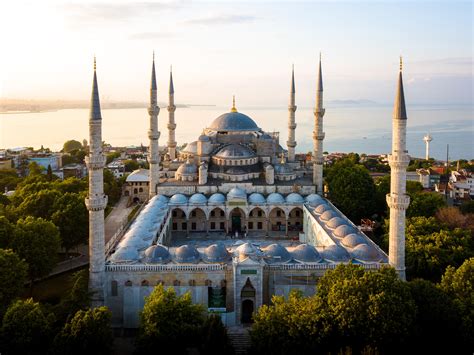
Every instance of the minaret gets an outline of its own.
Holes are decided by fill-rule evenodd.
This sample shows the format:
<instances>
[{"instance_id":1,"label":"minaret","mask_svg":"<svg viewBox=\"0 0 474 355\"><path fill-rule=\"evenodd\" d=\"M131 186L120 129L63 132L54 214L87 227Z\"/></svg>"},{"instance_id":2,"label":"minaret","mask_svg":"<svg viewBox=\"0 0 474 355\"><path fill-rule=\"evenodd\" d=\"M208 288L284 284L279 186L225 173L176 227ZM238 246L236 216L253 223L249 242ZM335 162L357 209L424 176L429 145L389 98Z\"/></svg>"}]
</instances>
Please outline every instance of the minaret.
<instances>
[{"instance_id":1,"label":"minaret","mask_svg":"<svg viewBox=\"0 0 474 355\"><path fill-rule=\"evenodd\" d=\"M429 149L430 143L433 139L431 135L428 133L429 134L425 135L423 139L426 145L425 159L428 160L429 160Z\"/></svg>"},{"instance_id":2,"label":"minaret","mask_svg":"<svg viewBox=\"0 0 474 355\"><path fill-rule=\"evenodd\" d=\"M89 191L85 201L86 206L89 211L89 289L92 294L91 298L92 306L95 307L103 305L104 301L104 287L105 259L105 241L104 218L104 210L107 204L107 197L104 193L103 184L103 170L106 160L102 150L102 120L96 72L96 62L94 57L94 71L90 113L89 122L89 154L85 159L88 168L89 180Z\"/></svg>"},{"instance_id":3,"label":"minaret","mask_svg":"<svg viewBox=\"0 0 474 355\"><path fill-rule=\"evenodd\" d=\"M154 53L153 54L152 72L151 79L150 100L150 104L148 111L150 118L150 127L148 132L148 136L150 140L149 147L149 170L150 174L149 179L149 196L150 198L156 195L157 187L159 180L159 164L160 160L158 140L160 136L160 132L158 130L158 116L160 109L157 103L157 90L155 70L155 66Z\"/></svg>"},{"instance_id":4,"label":"minaret","mask_svg":"<svg viewBox=\"0 0 474 355\"><path fill-rule=\"evenodd\" d=\"M314 111L315 121L315 127L313 133L313 179L313 183L316 187L316 191L319 195L323 195L323 165L324 161L323 154L323 142L325 135L323 131L323 117L325 113L325 109L323 107L323 84L322 79L321 56L320 54L319 69L316 93L316 102Z\"/></svg>"},{"instance_id":5,"label":"minaret","mask_svg":"<svg viewBox=\"0 0 474 355\"><path fill-rule=\"evenodd\" d=\"M169 117L168 125L167 126L169 134L168 141L168 152L171 162L176 158L176 148L177 144L175 138L175 131L176 127L175 118L175 113L176 107L174 104L174 89L172 72L172 68L170 68L170 72L169 95L169 103L168 107Z\"/></svg>"},{"instance_id":6,"label":"minaret","mask_svg":"<svg viewBox=\"0 0 474 355\"><path fill-rule=\"evenodd\" d=\"M292 69L291 87L290 92L290 97L288 109L289 110L288 127L288 139L287 143L288 153L288 162L295 162L295 149L296 145L295 136L295 130L297 126L295 122L295 112L297 108L295 104L295 93L294 70L294 66Z\"/></svg>"},{"instance_id":7,"label":"minaret","mask_svg":"<svg viewBox=\"0 0 474 355\"><path fill-rule=\"evenodd\" d=\"M406 131L407 119L403 87L402 74L402 60L400 57L400 70L399 74L397 92L394 105L392 124L392 154L390 154L388 159L391 170L391 182L390 193L386 198L390 211L389 248L389 263L397 272L402 280L406 279L405 270L405 227L406 213L410 200L406 193L406 169L409 164L410 158L407 153L406 144Z\"/></svg>"}]
</instances>

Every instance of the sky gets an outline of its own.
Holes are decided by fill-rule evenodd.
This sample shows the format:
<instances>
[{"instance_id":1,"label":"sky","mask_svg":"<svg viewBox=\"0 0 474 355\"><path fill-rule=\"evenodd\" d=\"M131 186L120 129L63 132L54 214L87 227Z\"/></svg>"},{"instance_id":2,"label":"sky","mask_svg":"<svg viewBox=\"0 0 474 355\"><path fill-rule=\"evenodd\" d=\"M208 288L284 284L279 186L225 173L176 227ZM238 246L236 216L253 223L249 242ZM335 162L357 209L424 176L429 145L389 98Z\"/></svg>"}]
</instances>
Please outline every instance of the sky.
<instances>
[{"instance_id":1,"label":"sky","mask_svg":"<svg viewBox=\"0 0 474 355\"><path fill-rule=\"evenodd\" d=\"M405 93L410 104L473 104L473 8L471 2L450 1L407 1L399 0L377 1L192 1L48 1L26 1L0 1L0 38L2 45L0 60L0 98L88 100L90 96L93 56L96 55L100 93L103 100L146 101L148 97L152 52L156 55L159 101L166 102L170 68L172 64L176 103L227 105L235 93L238 106L287 106L292 63L295 67L297 105L307 107L313 106L318 56L322 52L325 100L369 100L381 103L393 103L400 54L404 59Z\"/></svg>"}]
</instances>

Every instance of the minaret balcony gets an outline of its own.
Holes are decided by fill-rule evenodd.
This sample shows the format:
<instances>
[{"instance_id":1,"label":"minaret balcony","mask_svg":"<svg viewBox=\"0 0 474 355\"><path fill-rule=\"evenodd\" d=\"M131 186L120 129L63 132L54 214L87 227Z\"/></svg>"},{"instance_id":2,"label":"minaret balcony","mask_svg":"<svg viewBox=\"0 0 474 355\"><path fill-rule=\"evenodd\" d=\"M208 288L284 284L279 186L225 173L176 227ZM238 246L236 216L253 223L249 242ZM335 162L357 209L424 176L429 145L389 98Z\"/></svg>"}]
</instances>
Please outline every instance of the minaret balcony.
<instances>
[{"instance_id":1,"label":"minaret balcony","mask_svg":"<svg viewBox=\"0 0 474 355\"><path fill-rule=\"evenodd\" d=\"M294 141L288 141L286 142L287 146L287 147L294 148L296 147L297 143Z\"/></svg>"},{"instance_id":2,"label":"minaret balcony","mask_svg":"<svg viewBox=\"0 0 474 355\"><path fill-rule=\"evenodd\" d=\"M171 105L167 107L168 112L175 112L176 108L176 107L175 105Z\"/></svg>"},{"instance_id":3,"label":"minaret balcony","mask_svg":"<svg viewBox=\"0 0 474 355\"><path fill-rule=\"evenodd\" d=\"M297 106L295 105L290 105L289 104L288 109L290 112L295 112L297 110Z\"/></svg>"},{"instance_id":4,"label":"minaret balcony","mask_svg":"<svg viewBox=\"0 0 474 355\"><path fill-rule=\"evenodd\" d=\"M108 196L106 195L103 195L99 196L90 196L85 198L85 204L88 210L91 211L97 211L104 210L107 205L108 200Z\"/></svg>"},{"instance_id":5,"label":"minaret balcony","mask_svg":"<svg viewBox=\"0 0 474 355\"><path fill-rule=\"evenodd\" d=\"M149 130L148 131L148 138L152 140L158 140L160 136L160 132L159 131Z\"/></svg>"},{"instance_id":6,"label":"minaret balcony","mask_svg":"<svg viewBox=\"0 0 474 355\"><path fill-rule=\"evenodd\" d=\"M390 209L405 210L408 208L410 201L410 197L407 195L387 194L386 197L386 201Z\"/></svg>"},{"instance_id":7,"label":"minaret balcony","mask_svg":"<svg viewBox=\"0 0 474 355\"><path fill-rule=\"evenodd\" d=\"M160 110L159 106L155 105L155 106L148 107L148 114L151 116L157 116L159 114Z\"/></svg>"},{"instance_id":8,"label":"minaret balcony","mask_svg":"<svg viewBox=\"0 0 474 355\"><path fill-rule=\"evenodd\" d=\"M106 161L106 157L101 153L97 155L95 154L88 156L85 157L85 162L88 168L88 169L93 170L103 169L105 165Z\"/></svg>"},{"instance_id":9,"label":"minaret balcony","mask_svg":"<svg viewBox=\"0 0 474 355\"><path fill-rule=\"evenodd\" d=\"M313 163L319 165L323 165L324 163L324 158L322 157L317 157L316 154L313 154L313 158L312 159Z\"/></svg>"},{"instance_id":10,"label":"minaret balcony","mask_svg":"<svg viewBox=\"0 0 474 355\"><path fill-rule=\"evenodd\" d=\"M175 130L177 125L174 123L168 123L167 126L168 129L171 130Z\"/></svg>"},{"instance_id":11,"label":"minaret balcony","mask_svg":"<svg viewBox=\"0 0 474 355\"><path fill-rule=\"evenodd\" d=\"M325 109L323 108L315 108L313 112L314 112L314 114L322 117L322 115L323 117L325 113Z\"/></svg>"},{"instance_id":12,"label":"minaret balcony","mask_svg":"<svg viewBox=\"0 0 474 355\"><path fill-rule=\"evenodd\" d=\"M297 124L293 122L293 123L290 124L289 123L288 128L292 130L296 129L297 125Z\"/></svg>"},{"instance_id":13,"label":"minaret balcony","mask_svg":"<svg viewBox=\"0 0 474 355\"><path fill-rule=\"evenodd\" d=\"M313 132L313 139L316 140L324 140L325 136L325 133L323 132L321 132L321 134L316 133L318 132Z\"/></svg>"},{"instance_id":14,"label":"minaret balcony","mask_svg":"<svg viewBox=\"0 0 474 355\"><path fill-rule=\"evenodd\" d=\"M409 165L410 159L409 155L408 155L404 153L402 154L389 154L388 157L388 161L391 168L396 168L401 169L405 168Z\"/></svg>"},{"instance_id":15,"label":"minaret balcony","mask_svg":"<svg viewBox=\"0 0 474 355\"><path fill-rule=\"evenodd\" d=\"M168 147L171 148L176 148L177 144L174 140L173 142L168 141L167 144Z\"/></svg>"}]
</instances>

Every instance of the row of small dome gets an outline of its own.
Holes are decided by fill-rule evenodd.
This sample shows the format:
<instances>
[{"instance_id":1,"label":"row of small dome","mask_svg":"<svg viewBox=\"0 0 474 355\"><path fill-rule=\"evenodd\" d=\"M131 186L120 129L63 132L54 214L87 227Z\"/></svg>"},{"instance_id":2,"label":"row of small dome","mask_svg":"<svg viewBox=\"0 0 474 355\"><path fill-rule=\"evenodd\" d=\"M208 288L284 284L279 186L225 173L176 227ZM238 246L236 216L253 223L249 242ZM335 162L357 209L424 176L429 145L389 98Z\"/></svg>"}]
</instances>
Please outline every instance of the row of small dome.
<instances>
[{"instance_id":1,"label":"row of small dome","mask_svg":"<svg viewBox=\"0 0 474 355\"><path fill-rule=\"evenodd\" d=\"M291 193L285 197L279 193L271 193L266 197L260 193L252 193L247 197L247 193L242 188L235 187L228 192L226 197L223 193L214 193L208 199L203 193L196 193L190 196L189 198L183 194L175 194L170 198L169 203L178 205L191 204L202 205L207 203L210 204L224 204L228 200L233 200L238 199L247 201L251 204L285 204L283 203L298 204L308 203L311 205L315 205L326 202L321 196L314 194L309 195L305 198L301 195L297 193Z\"/></svg>"},{"instance_id":2,"label":"row of small dome","mask_svg":"<svg viewBox=\"0 0 474 355\"><path fill-rule=\"evenodd\" d=\"M268 264L277 263L287 263L293 260L297 262L312 263L318 263L324 260L335 262L342 262L354 259L369 262L375 262L383 259L377 249L369 245L364 242L354 247L350 253L343 247L336 245L332 245L325 248L320 252L313 246L308 244L301 244L295 247L292 251L288 251L285 247L275 243L261 249L250 243L245 243L236 248L234 252L234 256L244 259L251 256L263 258ZM223 243L217 243L209 246L200 253L193 245L184 245L176 248L172 256L168 249L162 245L153 245L146 249L143 260L146 263L167 263L173 260L177 263L198 263L201 261L208 263L228 263L231 259L231 255Z\"/></svg>"}]
</instances>

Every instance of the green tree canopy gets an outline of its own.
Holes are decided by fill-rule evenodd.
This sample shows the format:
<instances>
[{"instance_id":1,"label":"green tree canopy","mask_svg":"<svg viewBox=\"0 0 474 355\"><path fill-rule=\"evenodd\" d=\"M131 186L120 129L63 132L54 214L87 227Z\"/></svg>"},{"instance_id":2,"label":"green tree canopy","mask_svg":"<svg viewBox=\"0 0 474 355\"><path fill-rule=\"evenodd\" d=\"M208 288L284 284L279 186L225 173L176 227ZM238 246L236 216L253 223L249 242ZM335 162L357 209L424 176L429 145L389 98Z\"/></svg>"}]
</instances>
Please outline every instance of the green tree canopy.
<instances>
[{"instance_id":1,"label":"green tree canopy","mask_svg":"<svg viewBox=\"0 0 474 355\"><path fill-rule=\"evenodd\" d=\"M0 249L0 318L4 313L9 304L19 295L24 286L27 276L28 265L22 260L11 250Z\"/></svg>"},{"instance_id":2,"label":"green tree canopy","mask_svg":"<svg viewBox=\"0 0 474 355\"><path fill-rule=\"evenodd\" d=\"M13 238L14 225L10 223L10 221L4 216L0 215L0 248L6 249L10 244L10 243Z\"/></svg>"},{"instance_id":3,"label":"green tree canopy","mask_svg":"<svg viewBox=\"0 0 474 355\"><path fill-rule=\"evenodd\" d=\"M19 300L11 304L4 316L0 333L0 349L7 354L46 354L51 342L51 320L48 315L44 312L39 303L35 303L31 298L26 300Z\"/></svg>"},{"instance_id":4,"label":"green tree canopy","mask_svg":"<svg viewBox=\"0 0 474 355\"><path fill-rule=\"evenodd\" d=\"M57 263L57 256L60 246L60 238L58 228L51 222L40 218L26 217L28 218L18 220L15 230L14 236L11 245L12 249L23 259L28 263L28 274L31 281L48 275Z\"/></svg>"},{"instance_id":5,"label":"green tree canopy","mask_svg":"<svg viewBox=\"0 0 474 355\"><path fill-rule=\"evenodd\" d=\"M204 322L204 310L201 304L193 304L190 293L187 293L182 296L177 296L173 288L165 289L162 285L158 285L146 299L143 310L140 314L140 324L139 333L137 339L137 348L139 353L149 354L157 349L172 349L175 354L185 353L186 348L199 343L198 335Z\"/></svg>"},{"instance_id":6,"label":"green tree canopy","mask_svg":"<svg viewBox=\"0 0 474 355\"><path fill-rule=\"evenodd\" d=\"M6 187L9 190L14 190L16 186L21 180L21 178L19 178L17 173L15 169L3 169L1 170L0 171L0 191L2 194Z\"/></svg>"},{"instance_id":7,"label":"green tree canopy","mask_svg":"<svg viewBox=\"0 0 474 355\"><path fill-rule=\"evenodd\" d=\"M135 170L139 169L139 163L135 160L126 160L125 162L124 160L125 171L128 172L132 172Z\"/></svg>"},{"instance_id":8,"label":"green tree canopy","mask_svg":"<svg viewBox=\"0 0 474 355\"><path fill-rule=\"evenodd\" d=\"M54 213L54 207L55 203L60 197L60 193L56 190L45 189L33 194L27 196L19 206L17 210L22 217L31 216L38 217L46 219L50 219L52 214Z\"/></svg>"},{"instance_id":9,"label":"green tree canopy","mask_svg":"<svg viewBox=\"0 0 474 355\"><path fill-rule=\"evenodd\" d=\"M420 216L429 217L434 216L439 208L446 206L446 202L443 196L435 192L431 193L427 192L420 193L410 194L411 199L410 204L408 208L406 213L408 217L415 217Z\"/></svg>"},{"instance_id":10,"label":"green tree canopy","mask_svg":"<svg viewBox=\"0 0 474 355\"><path fill-rule=\"evenodd\" d=\"M75 150L80 150L84 147L82 145L79 141L75 140L69 140L65 142L63 146L63 152L68 153L69 153Z\"/></svg>"},{"instance_id":11,"label":"green tree canopy","mask_svg":"<svg viewBox=\"0 0 474 355\"><path fill-rule=\"evenodd\" d=\"M56 337L54 341L54 349L59 354L77 354L77 355L89 353L94 354L111 354L113 349L113 334L111 326L111 313L106 306L97 308L78 311L71 320L66 323L60 332Z\"/></svg>"},{"instance_id":12,"label":"green tree canopy","mask_svg":"<svg viewBox=\"0 0 474 355\"><path fill-rule=\"evenodd\" d=\"M233 354L233 349L230 343L226 328L223 324L220 315L210 314L207 318L203 326L201 334L201 342L202 344L200 349L202 354L213 355L218 355Z\"/></svg>"}]
</instances>

